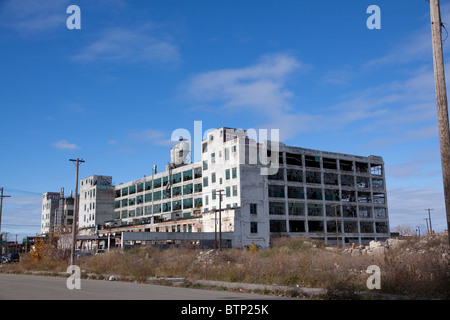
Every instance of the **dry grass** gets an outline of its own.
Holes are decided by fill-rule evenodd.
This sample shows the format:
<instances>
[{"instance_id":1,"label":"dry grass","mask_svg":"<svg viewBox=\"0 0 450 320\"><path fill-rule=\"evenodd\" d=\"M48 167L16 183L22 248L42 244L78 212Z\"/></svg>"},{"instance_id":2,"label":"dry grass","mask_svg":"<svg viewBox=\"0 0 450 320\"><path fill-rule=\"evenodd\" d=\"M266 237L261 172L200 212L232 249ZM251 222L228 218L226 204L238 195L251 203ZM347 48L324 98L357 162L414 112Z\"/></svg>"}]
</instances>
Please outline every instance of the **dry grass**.
<instances>
[{"instance_id":1,"label":"dry grass","mask_svg":"<svg viewBox=\"0 0 450 320\"><path fill-rule=\"evenodd\" d=\"M123 277L136 281L145 281L152 278L182 277L193 281L198 279L263 284L273 284L296 287L316 287L327 288L327 299L356 299L356 292L367 290L366 281L369 276L365 270L371 265L378 265L381 270L381 289L376 292L405 295L414 298L419 297L445 299L450 299L450 273L448 255L448 241L446 237L434 237L425 241L418 239L413 239L402 245L388 250L385 255L373 256L365 255L353 256L336 248L326 248L322 243L306 239L281 239L274 243L271 249L255 251L234 249L220 251L183 248L160 249L151 247L142 247L127 251L114 251L94 256L79 258L76 263L87 273L96 274L100 279L113 275ZM69 264L68 258L56 259L43 258L38 261L32 261L29 255L24 255L19 264L4 266L0 270L12 272L23 272L33 270L41 270L64 272Z\"/></svg>"}]
</instances>

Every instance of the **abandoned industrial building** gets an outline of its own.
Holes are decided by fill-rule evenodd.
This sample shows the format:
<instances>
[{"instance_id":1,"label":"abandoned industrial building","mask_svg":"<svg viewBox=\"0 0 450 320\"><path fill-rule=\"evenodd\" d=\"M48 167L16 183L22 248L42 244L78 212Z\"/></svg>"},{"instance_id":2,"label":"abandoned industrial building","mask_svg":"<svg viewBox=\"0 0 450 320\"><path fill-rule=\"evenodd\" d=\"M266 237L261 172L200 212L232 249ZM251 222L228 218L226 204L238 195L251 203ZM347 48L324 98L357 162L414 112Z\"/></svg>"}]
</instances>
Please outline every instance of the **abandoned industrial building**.
<instances>
[{"instance_id":1,"label":"abandoned industrial building","mask_svg":"<svg viewBox=\"0 0 450 320\"><path fill-rule=\"evenodd\" d=\"M269 247L272 238L284 236L317 238L330 245L366 244L373 240L386 240L389 236L389 224L384 166L383 158L376 156L358 156L293 147L280 143L275 144L271 141L258 142L251 138L246 131L223 127L207 133L201 147L201 160L196 162L186 161L190 148L189 142L181 141L171 149L171 160L165 171L158 173L155 168L150 176L113 186L111 176L93 175L81 180L80 185L78 222L80 246L90 248L94 245L103 248L124 247L138 244L145 245L187 242L202 245L215 245L218 241L221 246L243 248L253 243L263 248Z\"/></svg>"}]
</instances>

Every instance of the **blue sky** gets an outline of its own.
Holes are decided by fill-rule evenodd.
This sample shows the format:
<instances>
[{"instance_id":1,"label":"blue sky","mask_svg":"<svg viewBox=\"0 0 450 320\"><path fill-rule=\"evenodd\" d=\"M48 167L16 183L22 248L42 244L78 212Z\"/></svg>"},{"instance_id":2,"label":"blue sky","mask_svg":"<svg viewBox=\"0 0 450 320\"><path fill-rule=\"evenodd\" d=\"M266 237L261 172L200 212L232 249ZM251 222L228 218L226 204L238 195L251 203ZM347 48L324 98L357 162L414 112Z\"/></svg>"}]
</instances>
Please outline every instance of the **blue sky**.
<instances>
[{"instance_id":1,"label":"blue sky","mask_svg":"<svg viewBox=\"0 0 450 320\"><path fill-rule=\"evenodd\" d=\"M64 187L67 193L74 189L75 166L68 159L79 157L86 161L80 168L80 178L94 174L111 175L116 184L133 180L150 174L154 163L162 170L168 162L171 133L182 127L193 133L195 121L202 121L203 130L225 126L239 128L279 128L282 142L294 146L360 155L380 155L385 159L391 228L404 224L425 229L426 208L432 208L433 230L441 232L446 228L433 73L429 5L425 0L260 1L252 0L167 1L83 0L0 0L0 125L1 131L0 184L11 198L5 198L1 232L33 235L39 232L42 193ZM69 30L66 25L68 5L79 5L81 12L81 30ZM381 29L369 30L366 25L368 7L373 4L381 8ZM450 4L441 0L443 22L450 21ZM445 61L448 61L448 40L444 43Z\"/></svg>"}]
</instances>

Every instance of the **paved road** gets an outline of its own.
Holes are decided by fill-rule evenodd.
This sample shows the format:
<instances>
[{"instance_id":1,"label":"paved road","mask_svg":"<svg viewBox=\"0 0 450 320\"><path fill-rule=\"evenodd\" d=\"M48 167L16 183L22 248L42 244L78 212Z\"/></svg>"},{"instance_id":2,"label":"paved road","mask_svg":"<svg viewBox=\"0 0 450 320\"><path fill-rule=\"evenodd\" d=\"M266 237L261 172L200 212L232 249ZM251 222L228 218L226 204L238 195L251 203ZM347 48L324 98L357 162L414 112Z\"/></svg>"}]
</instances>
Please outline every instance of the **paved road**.
<instances>
[{"instance_id":1,"label":"paved road","mask_svg":"<svg viewBox=\"0 0 450 320\"><path fill-rule=\"evenodd\" d=\"M222 299L231 300L235 299L244 300L263 300L278 299L273 296L232 292L185 288L123 282L116 281L94 280L81 279L81 289L68 289L66 284L67 278L61 277L35 276L25 275L0 274L0 299L3 300L107 300L213 300Z\"/></svg>"}]
</instances>

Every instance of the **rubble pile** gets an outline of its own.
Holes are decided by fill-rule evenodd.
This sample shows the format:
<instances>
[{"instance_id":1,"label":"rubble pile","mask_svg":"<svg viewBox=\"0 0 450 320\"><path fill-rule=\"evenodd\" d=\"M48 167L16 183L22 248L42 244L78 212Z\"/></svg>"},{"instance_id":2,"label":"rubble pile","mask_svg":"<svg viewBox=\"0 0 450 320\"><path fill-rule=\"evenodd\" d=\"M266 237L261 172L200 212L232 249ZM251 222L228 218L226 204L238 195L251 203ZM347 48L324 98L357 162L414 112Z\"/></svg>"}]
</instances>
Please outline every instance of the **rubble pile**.
<instances>
[{"instance_id":1,"label":"rubble pile","mask_svg":"<svg viewBox=\"0 0 450 320\"><path fill-rule=\"evenodd\" d=\"M369 245L367 246L362 245L349 247L343 250L345 252L355 256L358 255L384 255L388 249L393 247L397 247L406 242L406 240L392 239L388 239L384 242L380 241L370 241Z\"/></svg>"}]
</instances>

